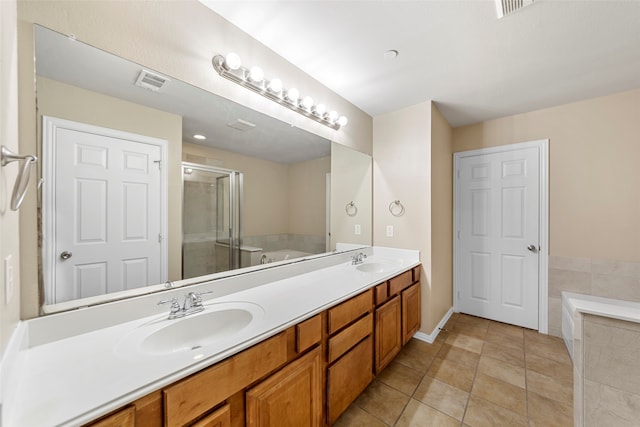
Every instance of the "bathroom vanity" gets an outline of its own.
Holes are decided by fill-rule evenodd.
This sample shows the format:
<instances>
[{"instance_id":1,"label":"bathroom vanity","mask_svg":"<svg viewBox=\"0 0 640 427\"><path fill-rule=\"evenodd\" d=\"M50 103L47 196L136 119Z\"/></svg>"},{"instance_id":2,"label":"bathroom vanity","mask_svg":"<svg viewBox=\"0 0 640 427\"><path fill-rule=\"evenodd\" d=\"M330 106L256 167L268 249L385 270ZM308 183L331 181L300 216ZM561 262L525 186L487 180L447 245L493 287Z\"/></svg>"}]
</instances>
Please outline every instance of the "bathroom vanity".
<instances>
[{"instance_id":1,"label":"bathroom vanity","mask_svg":"<svg viewBox=\"0 0 640 427\"><path fill-rule=\"evenodd\" d=\"M420 327L420 264L417 252L374 247L328 256L237 277L235 291L223 291L229 283L209 283L124 301L25 322L13 360L15 373L8 383L17 390L10 403L9 425L175 426L179 425L214 426L273 425L273 420L288 420L288 425L324 425L333 423L350 404L398 353ZM199 313L172 320L167 319L168 307L157 307L158 300L182 296L189 292L201 293L205 309ZM88 321L103 324L109 316L116 318L110 325L51 340L46 332L58 322ZM369 257L361 264L353 265L352 256L362 251ZM142 314L136 319L124 321L133 306Z\"/></svg>"}]
</instances>

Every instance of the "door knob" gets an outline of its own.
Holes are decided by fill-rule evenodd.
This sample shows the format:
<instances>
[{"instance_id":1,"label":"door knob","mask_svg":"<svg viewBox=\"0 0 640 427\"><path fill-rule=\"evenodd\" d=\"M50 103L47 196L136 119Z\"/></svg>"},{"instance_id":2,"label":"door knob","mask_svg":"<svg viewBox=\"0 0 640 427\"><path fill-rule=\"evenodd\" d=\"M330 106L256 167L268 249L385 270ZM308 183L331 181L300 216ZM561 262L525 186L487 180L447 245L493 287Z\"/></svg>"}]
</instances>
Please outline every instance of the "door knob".
<instances>
[{"instance_id":1,"label":"door knob","mask_svg":"<svg viewBox=\"0 0 640 427\"><path fill-rule=\"evenodd\" d=\"M532 252L537 252L537 247L534 245L531 244L527 246L527 249Z\"/></svg>"},{"instance_id":2,"label":"door knob","mask_svg":"<svg viewBox=\"0 0 640 427\"><path fill-rule=\"evenodd\" d=\"M66 260L72 257L72 253L67 251L63 251L60 255L60 258L64 260Z\"/></svg>"}]
</instances>

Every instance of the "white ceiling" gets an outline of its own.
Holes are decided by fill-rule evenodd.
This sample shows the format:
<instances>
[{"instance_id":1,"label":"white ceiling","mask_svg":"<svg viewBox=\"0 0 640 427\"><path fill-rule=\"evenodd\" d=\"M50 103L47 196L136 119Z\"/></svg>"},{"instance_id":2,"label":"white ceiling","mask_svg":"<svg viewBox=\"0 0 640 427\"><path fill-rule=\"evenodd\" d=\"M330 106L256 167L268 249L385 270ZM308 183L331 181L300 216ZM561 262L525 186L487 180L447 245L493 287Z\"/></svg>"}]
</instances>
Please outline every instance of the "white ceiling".
<instances>
[{"instance_id":1,"label":"white ceiling","mask_svg":"<svg viewBox=\"0 0 640 427\"><path fill-rule=\"evenodd\" d=\"M204 4L307 73L372 116L378 115L433 99L452 126L458 126L640 87L640 0L540 0L502 19L498 19L494 0L346 1L201 0ZM396 60L386 60L382 54L389 49L399 50Z\"/></svg>"}]
</instances>

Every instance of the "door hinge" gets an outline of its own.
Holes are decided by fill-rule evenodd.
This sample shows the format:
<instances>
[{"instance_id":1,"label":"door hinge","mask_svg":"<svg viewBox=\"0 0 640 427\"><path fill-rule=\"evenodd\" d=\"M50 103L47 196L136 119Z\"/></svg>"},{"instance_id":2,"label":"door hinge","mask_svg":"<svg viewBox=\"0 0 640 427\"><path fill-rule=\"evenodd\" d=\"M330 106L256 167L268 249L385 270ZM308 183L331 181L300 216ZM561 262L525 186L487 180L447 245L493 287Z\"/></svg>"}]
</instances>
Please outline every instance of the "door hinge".
<instances>
[{"instance_id":1,"label":"door hinge","mask_svg":"<svg viewBox=\"0 0 640 427\"><path fill-rule=\"evenodd\" d=\"M457 299L460 300L461 296L461 294L459 290L457 293Z\"/></svg>"},{"instance_id":2,"label":"door hinge","mask_svg":"<svg viewBox=\"0 0 640 427\"><path fill-rule=\"evenodd\" d=\"M457 232L457 239L460 239L461 237L461 232L459 229Z\"/></svg>"},{"instance_id":3,"label":"door hinge","mask_svg":"<svg viewBox=\"0 0 640 427\"><path fill-rule=\"evenodd\" d=\"M158 167L160 171L162 167L162 161L160 160L154 160L153 162L158 164Z\"/></svg>"},{"instance_id":4,"label":"door hinge","mask_svg":"<svg viewBox=\"0 0 640 427\"><path fill-rule=\"evenodd\" d=\"M158 234L158 242L161 243L163 239L163 238L162 234Z\"/></svg>"},{"instance_id":5,"label":"door hinge","mask_svg":"<svg viewBox=\"0 0 640 427\"><path fill-rule=\"evenodd\" d=\"M461 171L459 170L457 170L457 178L460 179L461 175Z\"/></svg>"}]
</instances>

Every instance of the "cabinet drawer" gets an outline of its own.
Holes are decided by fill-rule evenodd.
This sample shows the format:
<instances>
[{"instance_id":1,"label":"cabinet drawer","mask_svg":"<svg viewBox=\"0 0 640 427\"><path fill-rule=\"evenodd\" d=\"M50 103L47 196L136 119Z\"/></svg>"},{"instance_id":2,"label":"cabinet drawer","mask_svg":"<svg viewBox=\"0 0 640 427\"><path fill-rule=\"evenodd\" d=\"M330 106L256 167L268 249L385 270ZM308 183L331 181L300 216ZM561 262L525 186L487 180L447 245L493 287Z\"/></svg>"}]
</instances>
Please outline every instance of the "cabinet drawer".
<instances>
[{"instance_id":1,"label":"cabinet drawer","mask_svg":"<svg viewBox=\"0 0 640 427\"><path fill-rule=\"evenodd\" d=\"M328 363L331 363L337 359L361 340L373 332L373 315L371 312L370 314L348 327L329 339L328 344Z\"/></svg>"},{"instance_id":2,"label":"cabinet drawer","mask_svg":"<svg viewBox=\"0 0 640 427\"><path fill-rule=\"evenodd\" d=\"M373 339L370 337L363 341L345 355L327 370L327 399L328 413L327 415L329 424L333 424L336 420L367 386L373 380L373 356Z\"/></svg>"},{"instance_id":3,"label":"cabinet drawer","mask_svg":"<svg viewBox=\"0 0 640 427\"><path fill-rule=\"evenodd\" d=\"M322 328L321 315L319 314L311 318L296 325L296 352L300 353L321 341L322 335Z\"/></svg>"},{"instance_id":4,"label":"cabinet drawer","mask_svg":"<svg viewBox=\"0 0 640 427\"><path fill-rule=\"evenodd\" d=\"M378 306L382 304L387 300L389 296L389 292L388 291L389 289L388 282L385 281L385 282L378 285L374 288L375 305Z\"/></svg>"},{"instance_id":5,"label":"cabinet drawer","mask_svg":"<svg viewBox=\"0 0 640 427\"><path fill-rule=\"evenodd\" d=\"M135 407L131 405L122 409L91 424L87 427L135 427Z\"/></svg>"},{"instance_id":6,"label":"cabinet drawer","mask_svg":"<svg viewBox=\"0 0 640 427\"><path fill-rule=\"evenodd\" d=\"M186 424L205 413L232 395L284 364L287 360L287 344L286 333L284 332L273 337L171 386L163 390L165 411L165 426L181 426Z\"/></svg>"},{"instance_id":7,"label":"cabinet drawer","mask_svg":"<svg viewBox=\"0 0 640 427\"><path fill-rule=\"evenodd\" d=\"M394 295L400 292L404 289L411 285L413 280L412 277L412 272L413 271L409 270L389 280L389 295Z\"/></svg>"},{"instance_id":8,"label":"cabinet drawer","mask_svg":"<svg viewBox=\"0 0 640 427\"><path fill-rule=\"evenodd\" d=\"M413 281L415 282L420 280L420 276L422 268L422 266L420 265L418 266L417 266L412 269L413 273Z\"/></svg>"},{"instance_id":9,"label":"cabinet drawer","mask_svg":"<svg viewBox=\"0 0 640 427\"><path fill-rule=\"evenodd\" d=\"M348 300L335 307L328 310L328 330L329 334L332 334L360 317L371 310L373 306L373 291L370 289L363 293Z\"/></svg>"}]
</instances>

